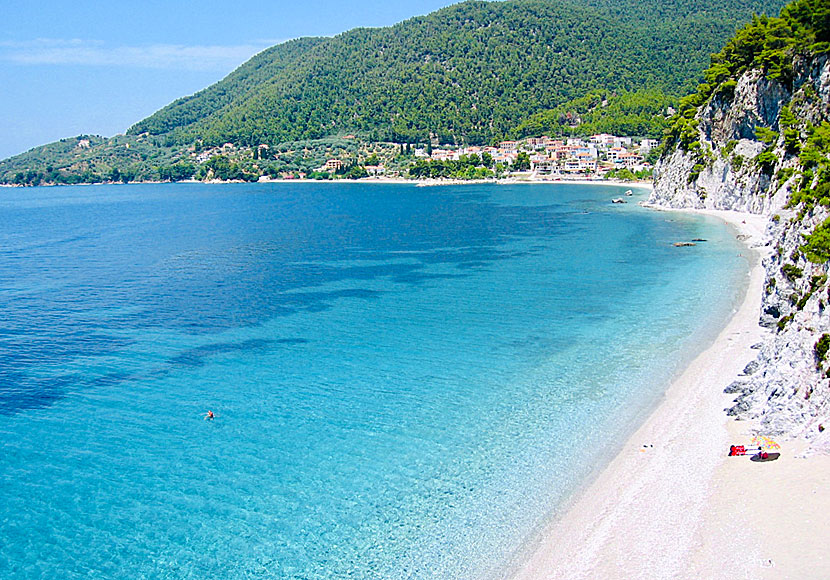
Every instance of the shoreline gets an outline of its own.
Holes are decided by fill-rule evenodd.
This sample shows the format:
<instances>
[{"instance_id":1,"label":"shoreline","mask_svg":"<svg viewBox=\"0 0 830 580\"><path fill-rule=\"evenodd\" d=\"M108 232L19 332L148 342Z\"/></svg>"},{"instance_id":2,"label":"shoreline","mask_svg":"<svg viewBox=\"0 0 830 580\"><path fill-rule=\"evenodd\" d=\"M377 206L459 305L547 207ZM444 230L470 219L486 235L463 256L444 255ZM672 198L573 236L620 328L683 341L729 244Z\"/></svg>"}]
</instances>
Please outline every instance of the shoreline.
<instances>
[{"instance_id":1,"label":"shoreline","mask_svg":"<svg viewBox=\"0 0 830 580\"><path fill-rule=\"evenodd\" d=\"M177 181L152 181L110 182L67 184L44 183L35 187L62 187L106 185L174 184L172 183L217 185L230 184L281 184L304 183L355 184L408 184L420 187L487 184L502 185L527 184L543 184L600 185L623 186L652 189L652 181L625 181L614 179L563 179L555 180L544 178L526 176L495 179L472 179L468 180L454 179L410 179L399 177L372 177L357 179L318 180L312 179L276 179L250 182L239 180L213 180L203 181L192 179ZM24 189L29 186L0 183L0 187Z\"/></svg>"},{"instance_id":2,"label":"shoreline","mask_svg":"<svg viewBox=\"0 0 830 580\"><path fill-rule=\"evenodd\" d=\"M732 398L722 391L756 355L751 346L762 340L766 331L758 323L765 272L761 261L769 248L763 246L767 217L728 211L671 209L641 204L657 211L682 211L716 216L738 231L750 255L750 269L743 299L713 343L700 353L670 384L661 402L625 442L620 452L573 496L560 515L548 523L537 537L528 544L509 577L513 580L600 578L717 578L762 577L760 563L777 561L768 555L776 533L766 533L767 541L757 543L758 530L766 526L763 508L754 518L734 513L736 504L728 499L756 490L753 481L762 470L786 468L790 460L764 464L750 462L749 457L726 457L730 443L748 443L747 423L738 426L724 413ZM783 445L782 453L792 453L791 446ZM744 533L736 537L735 528L742 528Z\"/></svg>"}]
</instances>

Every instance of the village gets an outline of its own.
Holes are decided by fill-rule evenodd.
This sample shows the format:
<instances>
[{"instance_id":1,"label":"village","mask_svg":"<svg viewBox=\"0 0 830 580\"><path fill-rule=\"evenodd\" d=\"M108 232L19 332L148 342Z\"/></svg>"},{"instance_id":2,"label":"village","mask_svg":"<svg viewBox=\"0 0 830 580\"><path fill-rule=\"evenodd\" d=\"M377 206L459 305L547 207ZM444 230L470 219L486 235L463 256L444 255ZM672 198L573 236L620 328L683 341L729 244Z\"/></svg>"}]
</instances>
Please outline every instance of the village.
<instances>
[{"instance_id":1,"label":"village","mask_svg":"<svg viewBox=\"0 0 830 580\"><path fill-rule=\"evenodd\" d=\"M532 175L538 177L564 178L568 176L602 176L610 171L625 169L635 173L651 169L652 165L647 160L649 153L657 147L659 142L653 139L642 139L636 141L630 137L623 137L606 134L597 134L586 139L578 138L556 139L545 136L513 141L501 141L497 147L466 147L455 149L433 149L429 155L425 149L415 150L415 157L428 157L434 161L459 160L464 156L488 154L496 164L500 163L506 167L515 167L521 153L526 153L529 161L529 170Z\"/></svg>"},{"instance_id":2,"label":"village","mask_svg":"<svg viewBox=\"0 0 830 580\"><path fill-rule=\"evenodd\" d=\"M440 146L436 143L422 146L389 143L379 144L360 144L354 134L339 138L340 146L329 142L315 153L307 146L281 150L264 145L251 149L238 149L230 143L191 154L200 166L220 154L239 161L258 181L309 179L365 178L372 179L486 179L510 177L537 180L602 179L608 177L642 179L650 175L659 142L655 139L596 134L589 137L553 138L546 136L504 141L492 146ZM271 163L292 158L296 161L277 170ZM453 175L434 170L448 167L456 168ZM212 172L207 175L208 179L220 177ZM295 160L301 155L305 162L299 163ZM309 164L315 156L319 160Z\"/></svg>"},{"instance_id":3,"label":"village","mask_svg":"<svg viewBox=\"0 0 830 580\"><path fill-rule=\"evenodd\" d=\"M493 168L495 177L516 176L540 180L599 179L609 176L645 177L650 174L659 141L647 138L638 139L607 134L597 134L586 138L552 138L545 136L512 141L502 141L496 146L468 146L455 148L423 147L414 149L415 163L481 160L480 167ZM399 177L399 172L390 172L382 165L366 165L368 176ZM338 159L329 159L320 170L331 171L340 169L344 163Z\"/></svg>"}]
</instances>

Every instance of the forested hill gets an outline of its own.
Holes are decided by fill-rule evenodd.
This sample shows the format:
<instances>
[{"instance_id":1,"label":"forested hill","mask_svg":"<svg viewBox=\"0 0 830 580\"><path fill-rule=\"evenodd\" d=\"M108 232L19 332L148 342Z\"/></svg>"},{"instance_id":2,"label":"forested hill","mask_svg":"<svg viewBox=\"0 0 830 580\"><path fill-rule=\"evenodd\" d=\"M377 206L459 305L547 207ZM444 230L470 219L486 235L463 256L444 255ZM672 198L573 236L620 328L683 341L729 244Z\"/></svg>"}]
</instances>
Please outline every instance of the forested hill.
<instances>
[{"instance_id":1,"label":"forested hill","mask_svg":"<svg viewBox=\"0 0 830 580\"><path fill-rule=\"evenodd\" d=\"M386 28L353 30L332 38L302 39L275 46L257 55L220 82L192 96L180 99L132 127L128 133L160 135L168 145L185 145L201 139L206 146L230 142L241 145L274 144L290 140L317 138L333 134L358 133L371 140L423 142L431 132L442 142L484 143L515 134L525 120L594 91L649 91L677 96L695 88L713 52L755 13L776 14L784 3L777 0L511 0L504 2L465 2Z\"/></svg>"}]
</instances>

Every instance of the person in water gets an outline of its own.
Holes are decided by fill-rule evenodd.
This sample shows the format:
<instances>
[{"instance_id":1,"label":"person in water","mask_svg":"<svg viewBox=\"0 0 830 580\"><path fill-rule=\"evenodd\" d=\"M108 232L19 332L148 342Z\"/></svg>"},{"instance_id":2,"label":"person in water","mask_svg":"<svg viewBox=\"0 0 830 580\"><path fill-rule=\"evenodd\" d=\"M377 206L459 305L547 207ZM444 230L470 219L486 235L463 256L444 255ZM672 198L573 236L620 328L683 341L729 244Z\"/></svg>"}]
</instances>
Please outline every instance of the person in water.
<instances>
[{"instance_id":1,"label":"person in water","mask_svg":"<svg viewBox=\"0 0 830 580\"><path fill-rule=\"evenodd\" d=\"M213 420L214 418L214 412L213 414L212 410L208 410L204 417L205 420Z\"/></svg>"}]
</instances>

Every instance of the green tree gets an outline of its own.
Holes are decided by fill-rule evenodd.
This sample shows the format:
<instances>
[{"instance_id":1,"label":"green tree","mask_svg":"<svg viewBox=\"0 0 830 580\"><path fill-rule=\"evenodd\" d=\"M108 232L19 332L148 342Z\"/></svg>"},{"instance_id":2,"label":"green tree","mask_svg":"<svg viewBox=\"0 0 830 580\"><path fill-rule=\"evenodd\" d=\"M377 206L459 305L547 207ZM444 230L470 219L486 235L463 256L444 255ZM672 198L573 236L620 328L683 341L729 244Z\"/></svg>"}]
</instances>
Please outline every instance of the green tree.
<instances>
[{"instance_id":1,"label":"green tree","mask_svg":"<svg viewBox=\"0 0 830 580\"><path fill-rule=\"evenodd\" d=\"M512 168L516 171L524 171L530 169L530 160L529 156L527 152L522 151L518 153L516 160L513 164Z\"/></svg>"}]
</instances>

